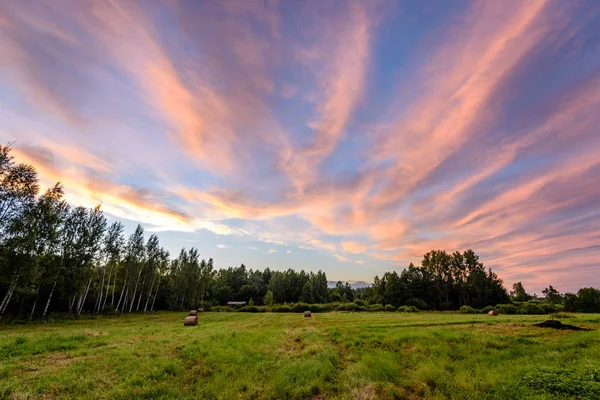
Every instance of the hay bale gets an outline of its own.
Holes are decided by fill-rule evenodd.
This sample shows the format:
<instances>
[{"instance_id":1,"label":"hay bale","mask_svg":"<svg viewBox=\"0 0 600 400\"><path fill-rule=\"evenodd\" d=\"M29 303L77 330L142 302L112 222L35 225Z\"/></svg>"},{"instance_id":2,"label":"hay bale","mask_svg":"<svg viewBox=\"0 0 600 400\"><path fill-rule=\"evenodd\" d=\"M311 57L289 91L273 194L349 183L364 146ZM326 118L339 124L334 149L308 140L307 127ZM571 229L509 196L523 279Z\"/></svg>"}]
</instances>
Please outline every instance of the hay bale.
<instances>
[{"instance_id":1,"label":"hay bale","mask_svg":"<svg viewBox=\"0 0 600 400\"><path fill-rule=\"evenodd\" d=\"M196 311L199 313L200 313L204 312L204 309L202 308L200 308Z\"/></svg>"},{"instance_id":2,"label":"hay bale","mask_svg":"<svg viewBox=\"0 0 600 400\"><path fill-rule=\"evenodd\" d=\"M494 310L490 310L488 313L489 316L496 316L499 314Z\"/></svg>"},{"instance_id":3,"label":"hay bale","mask_svg":"<svg viewBox=\"0 0 600 400\"><path fill-rule=\"evenodd\" d=\"M197 311L195 310L190 310L189 315L190 316L195 316L197 315Z\"/></svg>"},{"instance_id":4,"label":"hay bale","mask_svg":"<svg viewBox=\"0 0 600 400\"><path fill-rule=\"evenodd\" d=\"M311 311L305 311L304 313L304 317L311 317Z\"/></svg>"},{"instance_id":5,"label":"hay bale","mask_svg":"<svg viewBox=\"0 0 600 400\"><path fill-rule=\"evenodd\" d=\"M184 326L197 326L198 324L198 317L196 316L189 316L184 319Z\"/></svg>"}]
</instances>

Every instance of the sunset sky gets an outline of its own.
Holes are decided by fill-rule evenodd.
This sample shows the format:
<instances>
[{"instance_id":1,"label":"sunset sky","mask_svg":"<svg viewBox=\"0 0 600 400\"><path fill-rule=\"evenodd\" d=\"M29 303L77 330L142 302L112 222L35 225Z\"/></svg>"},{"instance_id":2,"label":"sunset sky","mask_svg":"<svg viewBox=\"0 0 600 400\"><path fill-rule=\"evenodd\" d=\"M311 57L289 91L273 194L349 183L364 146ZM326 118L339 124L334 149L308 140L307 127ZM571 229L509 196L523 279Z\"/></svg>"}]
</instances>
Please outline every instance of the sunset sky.
<instances>
[{"instance_id":1,"label":"sunset sky","mask_svg":"<svg viewBox=\"0 0 600 400\"><path fill-rule=\"evenodd\" d=\"M462 250L473 248L504 280L507 287L520 280L528 291L538 293L550 283L562 292L600 284L600 2L595 0L413 1L94 1L1 1L0 7L0 141L12 142L16 159L36 165L44 187L62 181L70 204L92 206L100 202L109 220L123 220L129 235L139 220L148 231L159 231L161 242L175 255L181 247L198 247L202 257L213 257L217 269L243 263L250 268L324 270L330 280L368 281L390 269L402 269L431 249Z\"/></svg>"}]
</instances>

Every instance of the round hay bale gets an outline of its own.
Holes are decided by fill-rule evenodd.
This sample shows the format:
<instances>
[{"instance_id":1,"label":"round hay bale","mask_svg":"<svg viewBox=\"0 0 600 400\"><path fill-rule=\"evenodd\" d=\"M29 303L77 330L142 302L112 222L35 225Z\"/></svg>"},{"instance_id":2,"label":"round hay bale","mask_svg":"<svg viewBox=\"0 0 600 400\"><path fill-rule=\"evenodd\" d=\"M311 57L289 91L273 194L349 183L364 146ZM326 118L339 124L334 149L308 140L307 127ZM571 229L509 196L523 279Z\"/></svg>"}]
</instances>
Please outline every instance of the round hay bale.
<instances>
[{"instance_id":1,"label":"round hay bale","mask_svg":"<svg viewBox=\"0 0 600 400\"><path fill-rule=\"evenodd\" d=\"M305 311L304 313L304 317L311 317L311 311Z\"/></svg>"},{"instance_id":2,"label":"round hay bale","mask_svg":"<svg viewBox=\"0 0 600 400\"><path fill-rule=\"evenodd\" d=\"M195 316L197 315L197 311L195 310L190 310L189 315L190 316Z\"/></svg>"},{"instance_id":3,"label":"round hay bale","mask_svg":"<svg viewBox=\"0 0 600 400\"><path fill-rule=\"evenodd\" d=\"M200 308L196 311L199 313L200 313L204 312L204 309L202 308Z\"/></svg>"},{"instance_id":4,"label":"round hay bale","mask_svg":"<svg viewBox=\"0 0 600 400\"><path fill-rule=\"evenodd\" d=\"M488 313L489 316L496 316L498 315L496 311L494 310L490 310Z\"/></svg>"},{"instance_id":5,"label":"round hay bale","mask_svg":"<svg viewBox=\"0 0 600 400\"><path fill-rule=\"evenodd\" d=\"M198 324L198 317L196 316L189 316L184 319L184 326L197 326Z\"/></svg>"}]
</instances>

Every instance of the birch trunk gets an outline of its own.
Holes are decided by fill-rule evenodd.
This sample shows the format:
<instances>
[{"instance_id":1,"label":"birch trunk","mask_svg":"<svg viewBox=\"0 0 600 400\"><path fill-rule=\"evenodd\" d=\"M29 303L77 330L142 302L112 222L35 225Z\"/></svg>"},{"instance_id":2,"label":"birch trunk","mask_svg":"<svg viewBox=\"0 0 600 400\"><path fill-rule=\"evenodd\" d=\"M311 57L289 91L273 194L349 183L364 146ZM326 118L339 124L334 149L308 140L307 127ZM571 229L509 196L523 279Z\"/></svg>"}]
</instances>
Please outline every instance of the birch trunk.
<instances>
[{"instance_id":1,"label":"birch trunk","mask_svg":"<svg viewBox=\"0 0 600 400\"><path fill-rule=\"evenodd\" d=\"M43 318L45 318L46 317L50 302L51 302L52 297L55 290L58 279L58 277L56 278L50 293L46 304L44 310L42 317Z\"/></svg>"},{"instance_id":2,"label":"birch trunk","mask_svg":"<svg viewBox=\"0 0 600 400\"><path fill-rule=\"evenodd\" d=\"M140 303L142 298L144 285L145 285L145 276L142 282L142 284L140 288L140 293L137 304L136 308L136 312L139 311Z\"/></svg>"},{"instance_id":3,"label":"birch trunk","mask_svg":"<svg viewBox=\"0 0 600 400\"><path fill-rule=\"evenodd\" d=\"M1 304L0 305L0 316L3 315L10 302L13 293L16 287L19 276L19 274L18 274L14 276L12 281L5 295Z\"/></svg>"},{"instance_id":4,"label":"birch trunk","mask_svg":"<svg viewBox=\"0 0 600 400\"><path fill-rule=\"evenodd\" d=\"M31 312L30 316L30 320L32 320L35 310L37 303L39 292L40 287L39 283L36 290L36 294L35 299Z\"/></svg>"},{"instance_id":5,"label":"birch trunk","mask_svg":"<svg viewBox=\"0 0 600 400\"><path fill-rule=\"evenodd\" d=\"M100 288L98 292L98 298L96 299L96 303L94 308L95 312L100 312L100 308L102 303L102 299L104 286L106 271L106 265L105 265L102 276L102 279Z\"/></svg>"},{"instance_id":6,"label":"birch trunk","mask_svg":"<svg viewBox=\"0 0 600 400\"><path fill-rule=\"evenodd\" d=\"M154 306L157 295L159 290L160 284L161 282L159 278L159 282L158 282L154 297L152 303L151 307L151 311L153 311Z\"/></svg>"},{"instance_id":7,"label":"birch trunk","mask_svg":"<svg viewBox=\"0 0 600 400\"><path fill-rule=\"evenodd\" d=\"M104 299L101 305L100 312L103 312L105 308L106 303L108 296L110 287L110 283L112 275L112 267L109 271L109 274L107 282L106 291L105 296L104 294Z\"/></svg>"},{"instance_id":8,"label":"birch trunk","mask_svg":"<svg viewBox=\"0 0 600 400\"><path fill-rule=\"evenodd\" d=\"M89 290L91 283L93 279L93 276L92 276L89 281L82 300L80 304L80 306L77 312L77 316L79 316L81 313L82 312L85 301L89 292Z\"/></svg>"},{"instance_id":9,"label":"birch trunk","mask_svg":"<svg viewBox=\"0 0 600 400\"><path fill-rule=\"evenodd\" d=\"M114 297L116 285L117 275L118 275L117 272L119 271L115 271L114 277L113 280L113 285L111 299L111 305L114 305ZM119 266L115 266L115 269L119 268L117 267Z\"/></svg>"},{"instance_id":10,"label":"birch trunk","mask_svg":"<svg viewBox=\"0 0 600 400\"><path fill-rule=\"evenodd\" d=\"M151 284L150 289L148 293L144 308L144 312L148 311L147 310L148 303L152 293L152 291L156 276L154 274Z\"/></svg>"},{"instance_id":11,"label":"birch trunk","mask_svg":"<svg viewBox=\"0 0 600 400\"><path fill-rule=\"evenodd\" d=\"M129 313L131 313L135 299L139 282L140 276L141 276L142 268L140 268L136 282L135 287L134 285L134 290L132 298L129 309Z\"/></svg>"},{"instance_id":12,"label":"birch trunk","mask_svg":"<svg viewBox=\"0 0 600 400\"><path fill-rule=\"evenodd\" d=\"M126 275L124 280L121 292L118 303L116 309L118 312L121 302L125 289L127 282L128 275L128 271L126 271ZM115 280L116 282L116 278L115 276ZM114 296L114 293L113 294Z\"/></svg>"},{"instance_id":13,"label":"birch trunk","mask_svg":"<svg viewBox=\"0 0 600 400\"><path fill-rule=\"evenodd\" d=\"M124 312L127 304L128 298L128 287L125 292L125 296L122 307L122 311L120 312Z\"/></svg>"}]
</instances>

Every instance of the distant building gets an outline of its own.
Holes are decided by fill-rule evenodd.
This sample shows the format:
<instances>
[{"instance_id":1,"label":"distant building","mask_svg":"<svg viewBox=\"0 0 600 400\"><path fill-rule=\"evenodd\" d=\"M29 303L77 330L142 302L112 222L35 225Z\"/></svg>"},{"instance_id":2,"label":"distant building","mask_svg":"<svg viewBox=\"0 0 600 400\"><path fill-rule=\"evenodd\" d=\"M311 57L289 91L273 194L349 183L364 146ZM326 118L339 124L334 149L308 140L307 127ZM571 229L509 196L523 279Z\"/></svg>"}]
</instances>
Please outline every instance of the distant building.
<instances>
[{"instance_id":1,"label":"distant building","mask_svg":"<svg viewBox=\"0 0 600 400\"><path fill-rule=\"evenodd\" d=\"M228 304L226 305L235 307L238 306L245 306L247 304L246 301L230 301L226 303Z\"/></svg>"}]
</instances>

